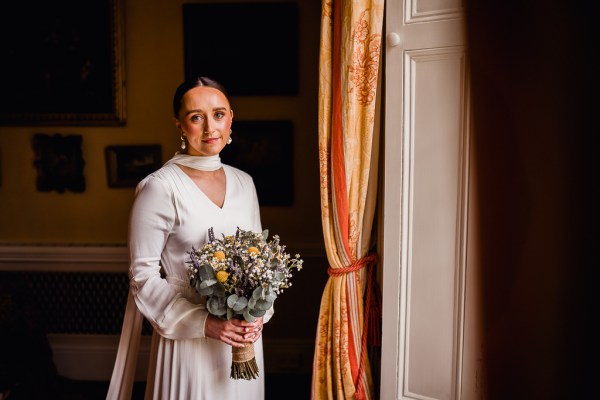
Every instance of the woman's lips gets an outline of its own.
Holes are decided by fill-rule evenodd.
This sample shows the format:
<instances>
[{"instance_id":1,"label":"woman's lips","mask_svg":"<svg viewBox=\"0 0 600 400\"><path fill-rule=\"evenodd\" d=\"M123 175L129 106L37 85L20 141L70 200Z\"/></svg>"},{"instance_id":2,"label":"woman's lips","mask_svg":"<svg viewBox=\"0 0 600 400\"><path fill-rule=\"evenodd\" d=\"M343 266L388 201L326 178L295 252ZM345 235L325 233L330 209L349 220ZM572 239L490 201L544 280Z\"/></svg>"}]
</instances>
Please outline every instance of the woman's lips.
<instances>
[{"instance_id":1,"label":"woman's lips","mask_svg":"<svg viewBox=\"0 0 600 400\"><path fill-rule=\"evenodd\" d=\"M213 144L219 141L221 139L219 138L211 138L207 139L203 139L202 142L208 144Z\"/></svg>"}]
</instances>

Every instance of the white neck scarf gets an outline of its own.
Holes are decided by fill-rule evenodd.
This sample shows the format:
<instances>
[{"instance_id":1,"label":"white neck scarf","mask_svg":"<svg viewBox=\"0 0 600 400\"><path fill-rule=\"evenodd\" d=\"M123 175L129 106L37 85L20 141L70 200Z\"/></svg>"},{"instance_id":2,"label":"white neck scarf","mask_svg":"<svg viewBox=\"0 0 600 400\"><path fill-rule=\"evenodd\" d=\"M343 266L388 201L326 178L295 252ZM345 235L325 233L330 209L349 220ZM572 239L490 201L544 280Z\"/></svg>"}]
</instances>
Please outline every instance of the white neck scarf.
<instances>
[{"instance_id":1,"label":"white neck scarf","mask_svg":"<svg viewBox=\"0 0 600 400\"><path fill-rule=\"evenodd\" d=\"M173 164L177 164L185 166L194 169L204 171L214 171L220 169L222 166L221 160L218 155L210 156L194 156L186 154L176 153L172 158L165 163L165 165Z\"/></svg>"}]
</instances>

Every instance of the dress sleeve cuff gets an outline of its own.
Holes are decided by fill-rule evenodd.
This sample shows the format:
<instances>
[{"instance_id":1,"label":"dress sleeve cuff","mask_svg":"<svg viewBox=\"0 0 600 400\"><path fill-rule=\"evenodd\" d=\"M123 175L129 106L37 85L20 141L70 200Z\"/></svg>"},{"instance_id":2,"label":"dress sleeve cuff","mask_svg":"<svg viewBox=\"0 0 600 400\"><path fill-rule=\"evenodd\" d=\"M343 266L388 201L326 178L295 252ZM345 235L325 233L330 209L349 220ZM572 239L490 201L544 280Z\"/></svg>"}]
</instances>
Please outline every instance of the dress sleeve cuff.
<instances>
[{"instance_id":1,"label":"dress sleeve cuff","mask_svg":"<svg viewBox=\"0 0 600 400\"><path fill-rule=\"evenodd\" d=\"M191 304L186 298L179 298L174 301L172 306L166 314L161 322L155 327L160 335L169 339L176 339L180 340L200 338L205 337L205 324L208 313L204 306L200 304Z\"/></svg>"}]
</instances>

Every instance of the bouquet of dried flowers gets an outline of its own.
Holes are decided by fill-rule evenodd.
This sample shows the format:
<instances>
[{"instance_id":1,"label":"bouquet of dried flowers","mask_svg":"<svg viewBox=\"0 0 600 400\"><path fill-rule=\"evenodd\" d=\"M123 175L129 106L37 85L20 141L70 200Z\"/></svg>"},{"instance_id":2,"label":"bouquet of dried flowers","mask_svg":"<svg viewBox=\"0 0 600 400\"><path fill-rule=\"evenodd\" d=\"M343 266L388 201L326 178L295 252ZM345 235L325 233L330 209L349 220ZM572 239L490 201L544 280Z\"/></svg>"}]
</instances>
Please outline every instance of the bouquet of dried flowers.
<instances>
[{"instance_id":1,"label":"bouquet of dried flowers","mask_svg":"<svg viewBox=\"0 0 600 400\"><path fill-rule=\"evenodd\" d=\"M191 284L199 294L207 296L206 306L209 313L223 319L239 318L251 322L265 315L267 311L273 307L274 302L284 289L291 286L292 269L301 270L303 262L298 253L292 258L285 250L285 246L280 244L280 237L275 235L268 241L268 230L258 233L237 228L235 235L216 238L212 228L209 228L209 241L197 250L193 248L188 253L190 258L188 270ZM253 344L242 348L232 348L231 378L251 380L258 377L258 368L254 355Z\"/></svg>"}]
</instances>

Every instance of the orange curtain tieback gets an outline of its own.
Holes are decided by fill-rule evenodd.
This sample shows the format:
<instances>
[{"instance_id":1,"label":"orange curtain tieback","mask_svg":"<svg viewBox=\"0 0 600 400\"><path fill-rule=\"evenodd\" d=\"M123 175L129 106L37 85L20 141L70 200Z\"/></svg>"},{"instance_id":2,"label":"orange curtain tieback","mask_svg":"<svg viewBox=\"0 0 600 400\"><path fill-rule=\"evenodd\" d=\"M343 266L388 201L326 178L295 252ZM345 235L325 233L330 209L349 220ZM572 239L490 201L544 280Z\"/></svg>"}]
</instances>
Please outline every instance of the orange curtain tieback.
<instances>
[{"instance_id":1,"label":"orange curtain tieback","mask_svg":"<svg viewBox=\"0 0 600 400\"><path fill-rule=\"evenodd\" d=\"M379 303L377 298L373 298L374 286L374 268L370 268L366 281L365 315L363 329L361 344L361 352L357 377L355 398L358 400L363 400L367 398L361 379L365 366L365 359L367 355L367 344L369 342L377 346L380 345L381 330L380 326L381 322L381 317ZM362 258L353 262L350 266L342 268L328 268L328 274L333 277L338 277L344 274L357 271L366 266L371 267L375 265L377 261L377 253L370 253Z\"/></svg>"},{"instance_id":2,"label":"orange curtain tieback","mask_svg":"<svg viewBox=\"0 0 600 400\"><path fill-rule=\"evenodd\" d=\"M333 268L329 267L327 271L329 275L334 277L344 275L344 274L357 271L364 267L372 264L376 262L377 258L377 253L371 253L353 262L350 266L341 268Z\"/></svg>"}]
</instances>

